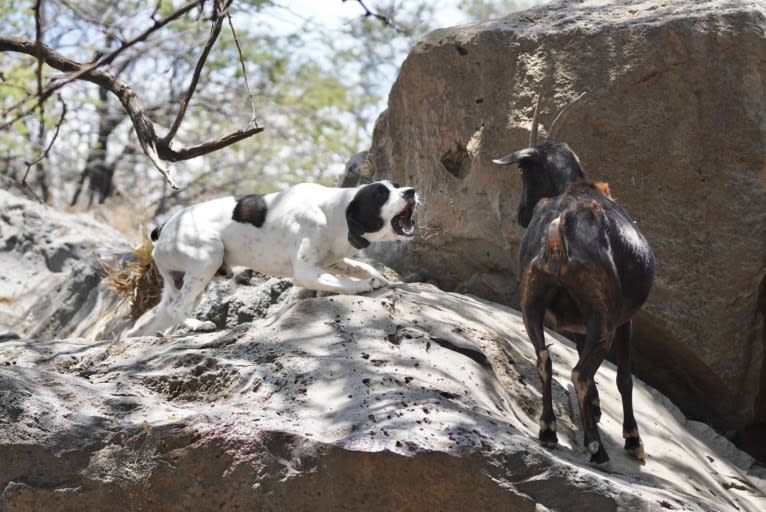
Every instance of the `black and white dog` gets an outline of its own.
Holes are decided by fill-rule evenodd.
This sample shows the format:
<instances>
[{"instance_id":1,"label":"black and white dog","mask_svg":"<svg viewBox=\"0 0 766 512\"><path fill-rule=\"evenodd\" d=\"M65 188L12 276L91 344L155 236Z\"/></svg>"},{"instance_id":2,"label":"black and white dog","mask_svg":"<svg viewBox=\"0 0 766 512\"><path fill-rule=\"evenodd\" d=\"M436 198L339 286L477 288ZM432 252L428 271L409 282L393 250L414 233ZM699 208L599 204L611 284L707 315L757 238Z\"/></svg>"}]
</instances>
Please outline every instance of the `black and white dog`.
<instances>
[{"instance_id":1,"label":"black and white dog","mask_svg":"<svg viewBox=\"0 0 766 512\"><path fill-rule=\"evenodd\" d=\"M193 315L200 296L211 279L219 270L230 276L232 266L242 266L276 277L292 277L296 285L315 290L343 293L361 293L387 285L388 281L371 266L349 257L373 242L411 239L414 234L413 214L417 201L415 190L385 180L353 188L332 188L310 183L300 184L278 193L221 198L184 208L151 234L154 245L152 256L164 281L161 303L138 320L127 336L154 334L182 324L194 331L215 330L215 323L195 319ZM352 279L351 274L362 275L361 279Z\"/></svg>"}]
</instances>

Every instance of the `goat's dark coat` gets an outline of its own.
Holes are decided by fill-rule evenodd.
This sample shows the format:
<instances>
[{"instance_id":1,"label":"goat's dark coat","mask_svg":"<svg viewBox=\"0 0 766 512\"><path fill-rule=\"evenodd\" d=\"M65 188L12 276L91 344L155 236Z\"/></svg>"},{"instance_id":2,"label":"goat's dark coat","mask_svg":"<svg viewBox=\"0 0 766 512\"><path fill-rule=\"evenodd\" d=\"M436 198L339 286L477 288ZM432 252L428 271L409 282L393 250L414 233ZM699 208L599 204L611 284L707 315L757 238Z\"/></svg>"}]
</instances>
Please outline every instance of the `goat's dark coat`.
<instances>
[{"instance_id":1,"label":"goat's dark coat","mask_svg":"<svg viewBox=\"0 0 766 512\"><path fill-rule=\"evenodd\" d=\"M495 162L504 165L518 163L523 175L523 188L518 217L519 223L527 229L522 240L519 257L521 270L521 307L528 333L538 352L538 368L543 386L543 409L540 438L546 444L557 443L550 391L551 362L544 342L543 321L546 311L552 316L557 329L586 335L578 339L579 361L572 373L585 433L585 442L595 463L605 463L608 459L595 426L601 414L593 376L614 341L618 368L618 387L623 398L625 447L633 456L644 457L632 408L629 354L631 319L647 298L654 278L654 256L647 242L628 215L610 196L606 185L587 182L577 157L565 143L547 142L541 145L515 152Z\"/></svg>"},{"instance_id":2,"label":"goat's dark coat","mask_svg":"<svg viewBox=\"0 0 766 512\"><path fill-rule=\"evenodd\" d=\"M583 181L572 184L558 197L538 201L531 220L522 240L519 257L521 269L537 266L549 277L558 294L567 293L571 295L577 283L580 270L586 270L598 275L604 295L608 295L612 329L630 319L646 300L652 284L654 272L654 257L648 244L633 222L619 205L604 195L592 184ZM585 304L572 313L570 304L560 305L554 301L547 305L555 317L581 313ZM563 255L551 254L550 245L558 239L563 249ZM555 222L557 230L554 237L550 227Z\"/></svg>"}]
</instances>

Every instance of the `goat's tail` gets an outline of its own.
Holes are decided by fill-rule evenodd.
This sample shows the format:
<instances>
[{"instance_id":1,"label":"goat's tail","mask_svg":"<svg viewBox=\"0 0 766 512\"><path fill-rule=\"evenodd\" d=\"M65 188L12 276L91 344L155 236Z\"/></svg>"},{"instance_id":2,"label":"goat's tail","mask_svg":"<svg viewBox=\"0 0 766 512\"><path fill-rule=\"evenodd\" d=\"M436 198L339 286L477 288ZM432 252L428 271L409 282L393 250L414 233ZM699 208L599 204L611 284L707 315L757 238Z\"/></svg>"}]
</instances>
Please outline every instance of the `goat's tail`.
<instances>
[{"instance_id":1,"label":"goat's tail","mask_svg":"<svg viewBox=\"0 0 766 512\"><path fill-rule=\"evenodd\" d=\"M559 275L569 260L569 250L567 241L565 235L565 217L562 215L552 221L548 226L546 232L546 238L543 257L543 262L545 270L553 274Z\"/></svg>"}]
</instances>

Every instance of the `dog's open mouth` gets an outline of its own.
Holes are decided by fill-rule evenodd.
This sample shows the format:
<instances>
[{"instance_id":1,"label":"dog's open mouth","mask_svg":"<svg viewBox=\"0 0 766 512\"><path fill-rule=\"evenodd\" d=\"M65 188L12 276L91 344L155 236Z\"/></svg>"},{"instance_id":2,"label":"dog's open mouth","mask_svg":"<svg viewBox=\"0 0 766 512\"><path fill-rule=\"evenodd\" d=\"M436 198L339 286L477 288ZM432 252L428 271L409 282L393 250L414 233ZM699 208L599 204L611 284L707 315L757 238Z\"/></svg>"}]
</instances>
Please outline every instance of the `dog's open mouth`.
<instances>
[{"instance_id":1,"label":"dog's open mouth","mask_svg":"<svg viewBox=\"0 0 766 512\"><path fill-rule=\"evenodd\" d=\"M409 237L413 237L415 229L412 217L414 211L415 201L408 200L407 204L403 210L397 215L393 217L391 222L394 232L399 235Z\"/></svg>"}]
</instances>

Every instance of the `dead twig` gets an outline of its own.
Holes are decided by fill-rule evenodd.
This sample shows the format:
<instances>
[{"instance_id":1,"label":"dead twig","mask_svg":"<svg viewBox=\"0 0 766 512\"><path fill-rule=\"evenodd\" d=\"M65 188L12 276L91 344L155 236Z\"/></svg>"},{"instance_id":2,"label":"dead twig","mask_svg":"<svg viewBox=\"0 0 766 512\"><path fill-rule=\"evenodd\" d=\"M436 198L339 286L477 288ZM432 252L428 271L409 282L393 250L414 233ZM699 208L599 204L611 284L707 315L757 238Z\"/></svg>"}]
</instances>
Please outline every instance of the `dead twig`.
<instances>
[{"instance_id":1,"label":"dead twig","mask_svg":"<svg viewBox=\"0 0 766 512\"><path fill-rule=\"evenodd\" d=\"M218 38L222 26L223 18L220 14L220 10L227 9L232 0L219 0L213 2L213 12L211 16L211 22L212 22L210 34L201 54L196 64L190 84L184 97L181 102L177 115L167 134L162 139L163 142L169 145L170 141L174 138L184 118L189 103L194 94L203 68L210 51Z\"/></svg>"},{"instance_id":2,"label":"dead twig","mask_svg":"<svg viewBox=\"0 0 766 512\"><path fill-rule=\"evenodd\" d=\"M254 100L254 96L248 81L244 58L240 44L234 27L232 22L231 15L227 12L227 18L238 53L245 83L248 93L248 95L252 111L251 121L251 125L256 128L258 127L255 104Z\"/></svg>"},{"instance_id":3,"label":"dead twig","mask_svg":"<svg viewBox=\"0 0 766 512\"><path fill-rule=\"evenodd\" d=\"M58 136L67 112L67 107L62 97L58 94L58 99L61 105L61 114L56 124L53 136L48 144L39 157L29 163L29 161L25 162L26 166L26 170L21 181L21 184L26 185L26 180L31 168L46 159L49 155L50 151Z\"/></svg>"},{"instance_id":4,"label":"dead twig","mask_svg":"<svg viewBox=\"0 0 766 512\"><path fill-rule=\"evenodd\" d=\"M371 17L377 19L384 25L393 28L398 33L406 35L410 35L412 31L395 23L391 17L381 14L368 8L364 1L365 0L355 0L361 6L364 11L364 17ZM348 0L341 0L345 3Z\"/></svg>"}]
</instances>

